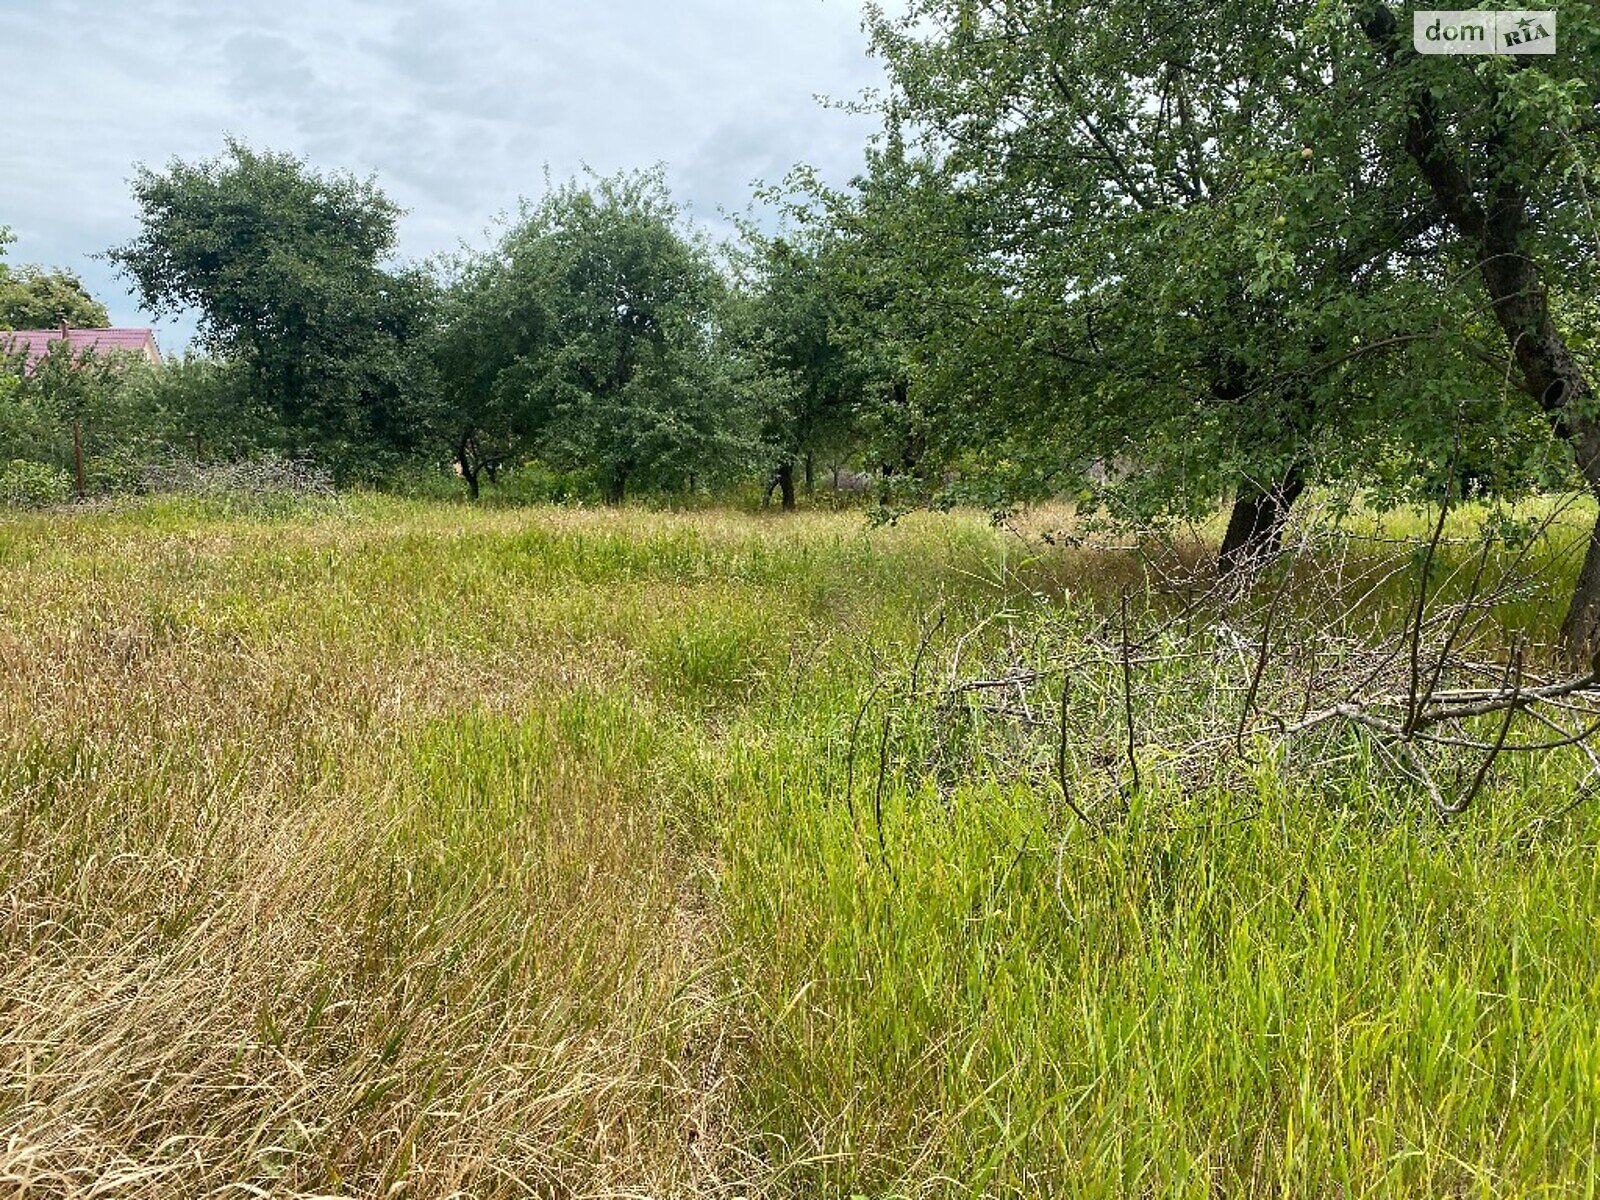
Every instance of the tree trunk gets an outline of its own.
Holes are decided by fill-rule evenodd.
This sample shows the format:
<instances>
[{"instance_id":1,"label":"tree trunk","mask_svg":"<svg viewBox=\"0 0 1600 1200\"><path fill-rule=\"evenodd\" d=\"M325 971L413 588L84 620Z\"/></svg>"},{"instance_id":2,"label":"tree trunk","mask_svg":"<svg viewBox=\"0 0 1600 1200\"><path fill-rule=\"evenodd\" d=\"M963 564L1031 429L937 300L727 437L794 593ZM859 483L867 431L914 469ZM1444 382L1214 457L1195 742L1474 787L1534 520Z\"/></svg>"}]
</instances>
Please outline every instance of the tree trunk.
<instances>
[{"instance_id":1,"label":"tree trunk","mask_svg":"<svg viewBox=\"0 0 1600 1200\"><path fill-rule=\"evenodd\" d=\"M1600 498L1600 423L1593 415L1595 392L1550 315L1548 298L1537 262L1527 253L1529 206L1527 186L1518 169L1530 164L1501 161L1488 177L1478 178L1447 141L1446 122L1433 93L1415 92L1404 133L1404 147L1428 185L1438 209L1475 254L1480 277L1521 374L1524 391L1537 400L1552 428L1572 445L1578 467L1590 491ZM1600 526L1596 524L1561 630L1562 648L1575 664L1589 665L1600 646ZM1362 24L1369 38L1387 52L1391 63L1402 40L1394 14L1380 4L1367 13Z\"/></svg>"},{"instance_id":2,"label":"tree trunk","mask_svg":"<svg viewBox=\"0 0 1600 1200\"><path fill-rule=\"evenodd\" d=\"M620 506L624 499L628 472L626 468L621 466L614 466L611 471L604 489L604 501L609 506Z\"/></svg>"},{"instance_id":3,"label":"tree trunk","mask_svg":"<svg viewBox=\"0 0 1600 1200\"><path fill-rule=\"evenodd\" d=\"M1600 518L1591 532L1584 560L1560 632L1562 647L1574 664L1589 666L1600 654ZM1591 493L1600 499L1600 423L1586 418L1569 422L1579 427L1569 431L1580 469Z\"/></svg>"},{"instance_id":4,"label":"tree trunk","mask_svg":"<svg viewBox=\"0 0 1600 1200\"><path fill-rule=\"evenodd\" d=\"M472 465L466 454L458 454L456 461L458 470L466 486L469 500L474 502L478 500L480 494L479 479L479 467Z\"/></svg>"},{"instance_id":5,"label":"tree trunk","mask_svg":"<svg viewBox=\"0 0 1600 1200\"><path fill-rule=\"evenodd\" d=\"M782 509L786 512L793 512L796 508L796 496L794 462L788 459L778 467L776 474L776 482L781 492L782 498Z\"/></svg>"},{"instance_id":6,"label":"tree trunk","mask_svg":"<svg viewBox=\"0 0 1600 1200\"><path fill-rule=\"evenodd\" d=\"M1480 273L1528 392L1536 398L1555 431L1572 445L1576 464L1590 492L1600 499L1600 421L1592 415L1595 399L1593 388L1550 315L1547 296L1536 264L1510 245L1521 245L1515 238L1516 227L1502 232L1493 218L1485 223L1486 236L1480 254ZM1600 649L1600 525L1597 521L1561 629L1561 646L1573 663L1587 665Z\"/></svg>"},{"instance_id":7,"label":"tree trunk","mask_svg":"<svg viewBox=\"0 0 1600 1200\"><path fill-rule=\"evenodd\" d=\"M1276 552L1281 544L1282 532L1293 505L1303 493L1306 485L1302 468L1295 463L1271 487L1264 487L1248 479L1240 482L1218 559L1219 574L1228 576Z\"/></svg>"},{"instance_id":8,"label":"tree trunk","mask_svg":"<svg viewBox=\"0 0 1600 1200\"><path fill-rule=\"evenodd\" d=\"M814 457L809 453L804 456L804 486L808 497L814 494L815 483L814 478Z\"/></svg>"}]
</instances>

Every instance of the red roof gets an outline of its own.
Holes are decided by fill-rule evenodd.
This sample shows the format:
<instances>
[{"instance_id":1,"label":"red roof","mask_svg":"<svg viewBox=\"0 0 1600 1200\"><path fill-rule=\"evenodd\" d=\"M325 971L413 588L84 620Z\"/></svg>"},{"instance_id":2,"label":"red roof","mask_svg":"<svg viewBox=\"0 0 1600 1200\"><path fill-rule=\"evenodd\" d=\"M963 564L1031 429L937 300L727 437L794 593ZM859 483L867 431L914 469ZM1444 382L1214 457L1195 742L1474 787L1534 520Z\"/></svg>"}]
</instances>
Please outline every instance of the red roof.
<instances>
[{"instance_id":1,"label":"red roof","mask_svg":"<svg viewBox=\"0 0 1600 1200\"><path fill-rule=\"evenodd\" d=\"M65 338L69 341L74 356L89 353L133 352L154 358L159 356L152 329L146 328L105 329L74 329L0 331L0 348L12 353L25 349L30 364L48 353L50 345Z\"/></svg>"}]
</instances>

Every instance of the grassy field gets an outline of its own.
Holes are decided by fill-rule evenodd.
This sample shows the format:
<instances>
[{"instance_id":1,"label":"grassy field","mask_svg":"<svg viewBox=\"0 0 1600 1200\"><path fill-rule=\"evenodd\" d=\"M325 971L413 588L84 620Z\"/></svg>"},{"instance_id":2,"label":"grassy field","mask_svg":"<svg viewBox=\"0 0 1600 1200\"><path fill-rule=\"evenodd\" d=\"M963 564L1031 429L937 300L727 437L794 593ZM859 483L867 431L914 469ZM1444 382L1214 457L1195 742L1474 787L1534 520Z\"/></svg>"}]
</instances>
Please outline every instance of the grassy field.
<instances>
[{"instance_id":1,"label":"grassy field","mask_svg":"<svg viewBox=\"0 0 1600 1200\"><path fill-rule=\"evenodd\" d=\"M1148 797L1103 838L1087 838L1036 785L998 773L942 788L896 775L880 795L881 821L844 802L856 711L877 680L907 669L937 610L953 629L1070 620L1139 576L1129 554L1031 549L971 516L925 517L873 531L856 515L663 514L549 509L505 512L358 498L253 518L177 503L0 521L0 1194L34 1197L343 1196L736 1197L1595 1196L1600 1170L1600 810L1587 805L1525 837L1529 816L1561 808L1572 781L1532 774L1502 782L1468 820L1441 830L1422 807L1318 787L1264 764L1246 796Z\"/></svg>"}]
</instances>

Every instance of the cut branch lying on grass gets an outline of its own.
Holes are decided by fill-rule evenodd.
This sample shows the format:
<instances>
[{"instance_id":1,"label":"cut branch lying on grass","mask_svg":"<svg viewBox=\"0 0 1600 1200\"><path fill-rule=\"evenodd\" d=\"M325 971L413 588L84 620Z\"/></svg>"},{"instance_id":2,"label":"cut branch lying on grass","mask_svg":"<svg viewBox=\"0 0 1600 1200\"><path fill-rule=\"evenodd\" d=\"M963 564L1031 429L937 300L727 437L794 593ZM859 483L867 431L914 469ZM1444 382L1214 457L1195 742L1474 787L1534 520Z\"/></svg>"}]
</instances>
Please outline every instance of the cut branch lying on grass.
<instances>
[{"instance_id":1,"label":"cut branch lying on grass","mask_svg":"<svg viewBox=\"0 0 1600 1200\"><path fill-rule=\"evenodd\" d=\"M984 773L1056 792L1084 825L1102 826L1139 791L1171 785L1186 793L1247 789L1249 773L1267 757L1338 793L1350 790L1362 771L1377 772L1424 796L1442 822L1461 817L1490 789L1502 764L1514 757L1576 754L1580 792L1600 782L1600 661L1581 673L1559 673L1560 653L1506 627L1514 610L1553 592L1530 565L1529 543L1556 536L1560 505L1528 529L1521 545L1492 537L1487 528L1478 539L1447 537L1455 510L1447 499L1424 539L1362 538L1309 515L1272 559L1258 562L1248 580L1175 576L1167 554L1138 606L1125 589L1113 612L1014 613L1011 635L999 641L992 630L962 633L940 669L930 633L917 647L913 668L902 687L880 680L863 708L884 705L873 809L881 830L885 784L930 779L942 787Z\"/></svg>"}]
</instances>

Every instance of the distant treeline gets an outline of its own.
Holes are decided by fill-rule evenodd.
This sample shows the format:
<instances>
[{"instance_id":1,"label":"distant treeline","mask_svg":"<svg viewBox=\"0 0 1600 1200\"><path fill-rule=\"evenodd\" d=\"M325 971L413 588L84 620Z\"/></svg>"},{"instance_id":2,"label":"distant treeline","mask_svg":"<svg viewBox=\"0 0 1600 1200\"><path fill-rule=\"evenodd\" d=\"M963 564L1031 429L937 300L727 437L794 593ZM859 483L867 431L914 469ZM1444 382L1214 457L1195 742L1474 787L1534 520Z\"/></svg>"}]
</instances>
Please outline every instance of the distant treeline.
<instances>
[{"instance_id":1,"label":"distant treeline","mask_svg":"<svg viewBox=\"0 0 1600 1200\"><path fill-rule=\"evenodd\" d=\"M373 182L318 174L299 159L231 143L220 159L139 172L133 188L143 218L139 237L109 252L151 313L197 313L204 350L160 365L76 353L64 339L37 362L16 349L0 369L0 461L8 462L12 497L58 496L87 437L87 490L113 492L177 455L218 462L267 455L314 462L344 484L416 486L419 472L448 470L468 497L529 473L541 481L526 494L583 496L618 504L631 492L700 493L756 484L791 508L803 483L872 460L875 397L904 395L869 339L848 335L844 294L820 251L750 234L738 247L716 247L687 222L658 171L574 181L522 209L490 248L418 268L392 265L398 209ZM0 328L105 325L105 313L71 276L28 268L5 277L16 302L0 308ZM916 465L897 444L888 466ZM54 485L41 484L40 465L56 473Z\"/></svg>"}]
</instances>

